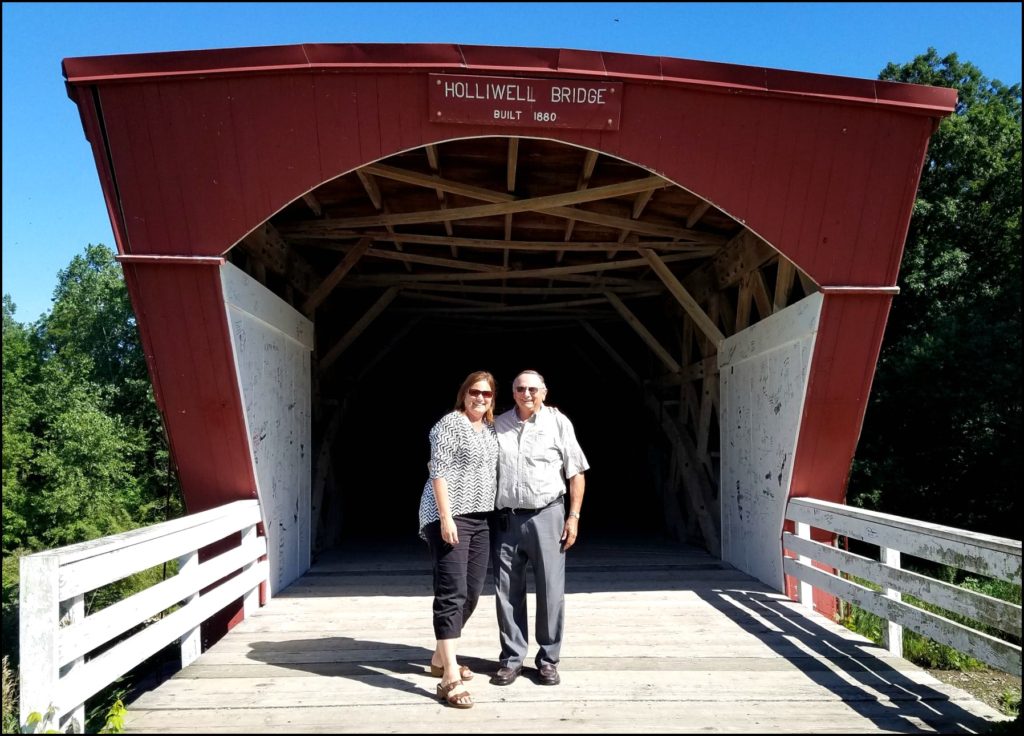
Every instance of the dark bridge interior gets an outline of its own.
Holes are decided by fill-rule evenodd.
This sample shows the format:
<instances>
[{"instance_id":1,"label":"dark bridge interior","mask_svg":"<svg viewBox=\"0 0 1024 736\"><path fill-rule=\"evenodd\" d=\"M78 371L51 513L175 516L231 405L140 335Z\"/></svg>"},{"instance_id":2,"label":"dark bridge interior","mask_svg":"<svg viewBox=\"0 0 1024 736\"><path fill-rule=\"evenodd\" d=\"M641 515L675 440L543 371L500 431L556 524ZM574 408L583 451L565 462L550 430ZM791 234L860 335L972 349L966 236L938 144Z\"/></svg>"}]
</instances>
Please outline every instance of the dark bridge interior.
<instances>
[{"instance_id":1,"label":"dark bridge interior","mask_svg":"<svg viewBox=\"0 0 1024 736\"><path fill-rule=\"evenodd\" d=\"M497 412L513 407L511 383L518 371L531 367L543 374L549 386L548 403L560 408L572 419L580 442L590 462L584 510L588 533L666 533L658 488L666 471L667 450L662 432L643 407L643 390L598 353L600 349L578 326L523 325L504 328L480 322L466 325L423 322L405 337L350 391L335 453L335 468L343 468L338 484L341 491L341 534L346 539L368 535L415 535L420 494L427 478L428 432L435 421L454 406L456 392L463 378L474 370L490 370L498 381Z\"/></svg>"}]
</instances>

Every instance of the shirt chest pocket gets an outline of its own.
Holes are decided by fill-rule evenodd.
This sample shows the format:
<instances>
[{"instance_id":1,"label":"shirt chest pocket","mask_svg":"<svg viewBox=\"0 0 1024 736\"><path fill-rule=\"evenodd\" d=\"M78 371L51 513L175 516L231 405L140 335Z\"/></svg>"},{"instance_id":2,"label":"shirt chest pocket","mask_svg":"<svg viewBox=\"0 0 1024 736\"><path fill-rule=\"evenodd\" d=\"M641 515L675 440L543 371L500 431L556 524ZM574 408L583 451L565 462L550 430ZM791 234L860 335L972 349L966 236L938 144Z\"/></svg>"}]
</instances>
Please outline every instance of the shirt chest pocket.
<instances>
[{"instance_id":1,"label":"shirt chest pocket","mask_svg":"<svg viewBox=\"0 0 1024 736\"><path fill-rule=\"evenodd\" d=\"M561 463L561 454L555 442L555 435L547 430L540 430L531 437L529 445L528 456L533 464L548 466L555 464Z\"/></svg>"}]
</instances>

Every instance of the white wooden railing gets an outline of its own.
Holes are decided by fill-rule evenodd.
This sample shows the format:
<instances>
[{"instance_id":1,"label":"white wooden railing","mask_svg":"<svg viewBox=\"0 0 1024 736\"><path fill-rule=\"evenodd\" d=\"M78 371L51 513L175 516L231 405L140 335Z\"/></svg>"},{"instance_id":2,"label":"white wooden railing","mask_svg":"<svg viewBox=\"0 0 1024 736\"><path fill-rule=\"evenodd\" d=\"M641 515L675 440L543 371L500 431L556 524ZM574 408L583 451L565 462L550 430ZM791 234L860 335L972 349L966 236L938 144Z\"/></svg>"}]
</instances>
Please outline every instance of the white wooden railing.
<instances>
[{"instance_id":1,"label":"white wooden railing","mask_svg":"<svg viewBox=\"0 0 1024 736\"><path fill-rule=\"evenodd\" d=\"M796 534L783 533L783 547L799 557L784 556L784 572L800 581L799 596L802 603L812 608L812 588L819 588L887 621L887 644L890 651L902 657L902 632L905 627L1003 671L1021 676L1021 646L1005 639L1021 637L1021 606L900 568L901 553L1021 586L1022 541L970 532L906 518L808 498L793 498L788 502L786 518L795 522ZM876 545L880 551L877 560L810 540L811 527ZM990 635L902 601L903 593L1009 635L1004 638ZM880 592L839 576L842 572L883 587ZM812 561L837 572L813 566Z\"/></svg>"},{"instance_id":2,"label":"white wooden railing","mask_svg":"<svg viewBox=\"0 0 1024 736\"><path fill-rule=\"evenodd\" d=\"M174 641L180 641L182 667L200 656L200 624L235 600L242 598L246 616L258 606L259 585L267 579L266 539L256 534L260 516L257 500L243 500L167 522L79 544L24 556L20 562L20 723L34 722L36 732L51 729L84 731L86 700ZM170 560L178 560L178 574L88 616L84 611L88 592ZM240 532L240 544L200 564L198 550ZM99 653L95 651L144 624L142 629ZM154 618L177 605L177 610Z\"/></svg>"}]
</instances>

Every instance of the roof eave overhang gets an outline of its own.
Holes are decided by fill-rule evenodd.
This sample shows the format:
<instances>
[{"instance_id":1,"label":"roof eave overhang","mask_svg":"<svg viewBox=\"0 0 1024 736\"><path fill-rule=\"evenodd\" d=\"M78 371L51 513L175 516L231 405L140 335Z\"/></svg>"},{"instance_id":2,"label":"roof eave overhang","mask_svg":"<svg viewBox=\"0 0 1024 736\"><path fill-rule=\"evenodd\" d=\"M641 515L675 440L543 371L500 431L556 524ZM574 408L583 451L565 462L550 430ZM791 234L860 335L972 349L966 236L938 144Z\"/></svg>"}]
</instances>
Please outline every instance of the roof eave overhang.
<instances>
[{"instance_id":1,"label":"roof eave overhang","mask_svg":"<svg viewBox=\"0 0 1024 736\"><path fill-rule=\"evenodd\" d=\"M942 118L954 111L958 97L955 89L693 60L594 51L441 44L304 44L294 45L67 58L63 62L64 75L69 86L297 71L347 71L406 70L410 72L441 70L608 79L663 84L727 93L804 99L891 108L908 113Z\"/></svg>"}]
</instances>

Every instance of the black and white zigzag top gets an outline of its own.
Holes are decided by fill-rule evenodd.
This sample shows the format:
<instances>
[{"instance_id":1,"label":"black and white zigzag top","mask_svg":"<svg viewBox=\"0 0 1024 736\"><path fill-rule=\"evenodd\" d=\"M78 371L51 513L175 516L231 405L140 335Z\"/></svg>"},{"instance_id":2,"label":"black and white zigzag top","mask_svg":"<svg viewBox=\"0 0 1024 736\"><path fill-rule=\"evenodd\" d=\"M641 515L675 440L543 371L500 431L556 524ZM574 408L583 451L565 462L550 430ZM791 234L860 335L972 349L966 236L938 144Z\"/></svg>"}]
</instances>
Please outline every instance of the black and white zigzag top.
<instances>
[{"instance_id":1,"label":"black and white zigzag top","mask_svg":"<svg viewBox=\"0 0 1024 736\"><path fill-rule=\"evenodd\" d=\"M444 416L434 425L429 434L431 449L430 476L423 489L419 510L419 536L425 539L423 527L439 518L432 480L442 476L447 482L450 509L453 516L493 510L497 485L498 446L494 426L485 421L483 430L479 432L474 430L468 418L459 411L452 411Z\"/></svg>"}]
</instances>

